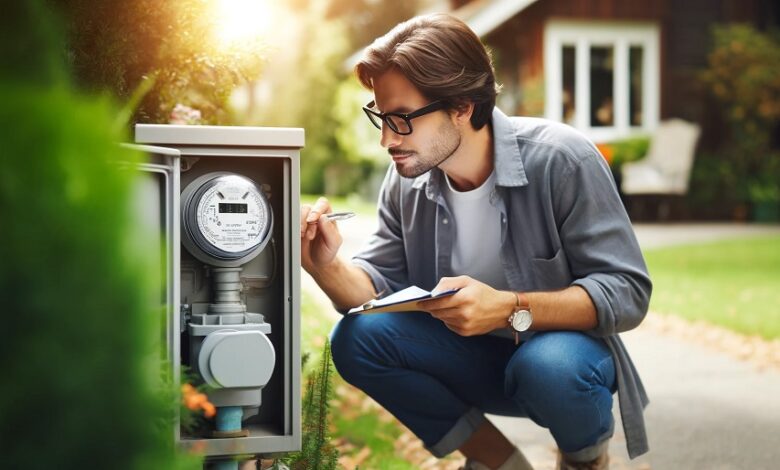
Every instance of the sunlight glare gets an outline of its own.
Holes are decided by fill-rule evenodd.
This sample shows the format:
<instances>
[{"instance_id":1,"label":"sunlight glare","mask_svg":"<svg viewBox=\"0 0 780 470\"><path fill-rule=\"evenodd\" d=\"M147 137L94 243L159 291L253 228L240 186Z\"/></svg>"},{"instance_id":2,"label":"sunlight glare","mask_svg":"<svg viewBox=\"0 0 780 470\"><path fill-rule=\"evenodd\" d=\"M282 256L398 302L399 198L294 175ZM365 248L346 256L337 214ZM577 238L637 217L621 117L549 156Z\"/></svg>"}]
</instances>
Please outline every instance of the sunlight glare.
<instances>
[{"instance_id":1,"label":"sunlight glare","mask_svg":"<svg viewBox=\"0 0 780 470\"><path fill-rule=\"evenodd\" d=\"M231 45L240 41L252 40L267 34L272 24L272 9L270 0L218 0L218 37L223 45Z\"/></svg>"}]
</instances>

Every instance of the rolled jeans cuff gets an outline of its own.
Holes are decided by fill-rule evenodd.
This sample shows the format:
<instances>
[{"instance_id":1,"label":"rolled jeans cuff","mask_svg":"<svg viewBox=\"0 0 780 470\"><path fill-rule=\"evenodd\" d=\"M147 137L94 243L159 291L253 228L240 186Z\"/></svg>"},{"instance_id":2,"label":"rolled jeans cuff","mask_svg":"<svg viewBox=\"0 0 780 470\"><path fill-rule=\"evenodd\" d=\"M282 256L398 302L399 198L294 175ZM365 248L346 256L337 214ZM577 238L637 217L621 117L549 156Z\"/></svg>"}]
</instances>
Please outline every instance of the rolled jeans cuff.
<instances>
[{"instance_id":1,"label":"rolled jeans cuff","mask_svg":"<svg viewBox=\"0 0 780 470\"><path fill-rule=\"evenodd\" d=\"M607 450L611 438L614 433L614 420L608 432L601 436L601 437L597 443L593 445L574 452L565 452L563 453L569 461L576 462L589 462L594 460Z\"/></svg>"},{"instance_id":2,"label":"rolled jeans cuff","mask_svg":"<svg viewBox=\"0 0 780 470\"><path fill-rule=\"evenodd\" d=\"M487 419L482 412L475 408L471 408L463 415L458 420L452 428L434 445L425 447L436 457L441 458L461 447L471 436Z\"/></svg>"}]
</instances>

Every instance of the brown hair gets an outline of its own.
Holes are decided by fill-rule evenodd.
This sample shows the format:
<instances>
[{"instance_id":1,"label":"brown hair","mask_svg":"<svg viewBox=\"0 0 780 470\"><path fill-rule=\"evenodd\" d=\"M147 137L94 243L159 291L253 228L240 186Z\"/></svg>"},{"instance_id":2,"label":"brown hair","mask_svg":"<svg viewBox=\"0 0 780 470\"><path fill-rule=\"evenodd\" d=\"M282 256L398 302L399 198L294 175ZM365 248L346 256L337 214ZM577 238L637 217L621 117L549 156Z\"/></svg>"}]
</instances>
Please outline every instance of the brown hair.
<instances>
[{"instance_id":1,"label":"brown hair","mask_svg":"<svg viewBox=\"0 0 780 470\"><path fill-rule=\"evenodd\" d=\"M446 14L434 14L413 18L398 25L367 48L362 58L355 68L356 76L366 88L373 89L373 79L394 66L430 101L443 100L449 109L457 108L472 101L475 105L471 120L474 129L479 130L490 121L497 94L501 87L496 84L490 53L480 41L479 37L461 20Z\"/></svg>"}]
</instances>

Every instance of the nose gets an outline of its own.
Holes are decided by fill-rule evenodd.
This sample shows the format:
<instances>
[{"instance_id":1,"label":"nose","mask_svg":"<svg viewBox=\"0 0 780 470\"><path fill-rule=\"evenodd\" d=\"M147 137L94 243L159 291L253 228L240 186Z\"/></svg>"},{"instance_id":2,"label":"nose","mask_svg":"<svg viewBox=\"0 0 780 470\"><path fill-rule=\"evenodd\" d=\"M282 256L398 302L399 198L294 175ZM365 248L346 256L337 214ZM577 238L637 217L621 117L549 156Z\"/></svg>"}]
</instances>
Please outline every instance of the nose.
<instances>
[{"instance_id":1,"label":"nose","mask_svg":"<svg viewBox=\"0 0 780 470\"><path fill-rule=\"evenodd\" d=\"M387 124L383 122L381 133L381 138L380 143L382 147L387 148L392 148L397 146L401 143L403 136L402 136L391 130Z\"/></svg>"}]
</instances>

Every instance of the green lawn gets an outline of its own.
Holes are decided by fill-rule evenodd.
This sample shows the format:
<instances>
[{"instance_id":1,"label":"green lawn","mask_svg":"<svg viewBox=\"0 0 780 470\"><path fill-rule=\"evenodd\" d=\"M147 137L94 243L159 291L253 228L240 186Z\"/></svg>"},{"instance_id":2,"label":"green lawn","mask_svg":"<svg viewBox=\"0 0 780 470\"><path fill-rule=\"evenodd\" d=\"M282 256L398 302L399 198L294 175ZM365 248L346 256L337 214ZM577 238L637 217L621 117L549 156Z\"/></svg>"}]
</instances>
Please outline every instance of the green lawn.
<instances>
[{"instance_id":1,"label":"green lawn","mask_svg":"<svg viewBox=\"0 0 780 470\"><path fill-rule=\"evenodd\" d=\"M677 315L690 320L702 320L725 327L737 332L750 335L759 335L767 339L780 338L780 236L722 241L696 245L689 245L645 251L645 256L654 286L650 310L661 313Z\"/></svg>"}]
</instances>

